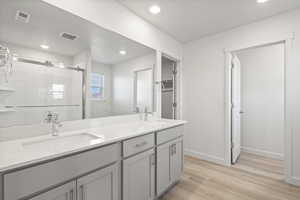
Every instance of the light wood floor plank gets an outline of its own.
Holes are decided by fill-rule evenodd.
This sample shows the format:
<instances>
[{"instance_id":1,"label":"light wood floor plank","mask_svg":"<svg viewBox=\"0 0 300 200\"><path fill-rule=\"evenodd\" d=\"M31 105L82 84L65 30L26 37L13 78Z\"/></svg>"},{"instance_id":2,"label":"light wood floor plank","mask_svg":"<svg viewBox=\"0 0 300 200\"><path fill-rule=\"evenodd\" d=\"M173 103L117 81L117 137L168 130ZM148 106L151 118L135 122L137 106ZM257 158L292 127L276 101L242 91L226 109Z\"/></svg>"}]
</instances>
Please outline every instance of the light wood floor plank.
<instances>
[{"instance_id":1,"label":"light wood floor plank","mask_svg":"<svg viewBox=\"0 0 300 200\"><path fill-rule=\"evenodd\" d=\"M283 172L284 168L284 164L282 160L278 160L257 155L248 153L242 152L237 164L233 167L246 170L250 172L256 173L260 175L271 177L279 180L283 180L284 178Z\"/></svg>"},{"instance_id":2,"label":"light wood floor plank","mask_svg":"<svg viewBox=\"0 0 300 200\"><path fill-rule=\"evenodd\" d=\"M240 166L231 167L227 167L189 157L185 157L185 166L184 173L179 183L161 198L161 200L300 200L300 187L293 186L288 184L283 181L282 171L282 162L254 156L246 154L240 158ZM247 166L249 162L253 165L248 167L253 170L245 170L245 166ZM259 171L267 172L269 165L271 169L269 173L255 173ZM255 163L251 163L252 159Z\"/></svg>"}]
</instances>

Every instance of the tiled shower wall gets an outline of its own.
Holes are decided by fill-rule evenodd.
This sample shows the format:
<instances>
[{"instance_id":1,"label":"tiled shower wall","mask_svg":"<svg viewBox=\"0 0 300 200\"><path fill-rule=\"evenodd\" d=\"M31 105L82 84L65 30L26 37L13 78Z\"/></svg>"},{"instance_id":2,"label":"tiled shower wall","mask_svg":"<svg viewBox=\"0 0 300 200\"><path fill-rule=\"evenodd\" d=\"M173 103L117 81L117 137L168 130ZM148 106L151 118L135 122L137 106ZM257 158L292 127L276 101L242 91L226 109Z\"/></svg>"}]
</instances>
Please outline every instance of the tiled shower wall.
<instances>
[{"instance_id":1,"label":"tiled shower wall","mask_svg":"<svg viewBox=\"0 0 300 200\"><path fill-rule=\"evenodd\" d=\"M13 72L11 76L9 76L7 84L4 80L3 74L0 73L0 86L5 86L16 90L8 95L0 94L0 104L6 106L11 106L16 112L6 112L0 113L0 127L7 127L21 125L38 124L43 122L48 111L53 111L59 113L61 121L81 119L82 117L82 72L63 69L51 68L39 65L25 63L17 61L13 61ZM68 66L72 65L73 59L70 57L46 53L5 43L11 50L14 53L18 54L18 56L40 61L51 61L55 63L61 62Z\"/></svg>"}]
</instances>

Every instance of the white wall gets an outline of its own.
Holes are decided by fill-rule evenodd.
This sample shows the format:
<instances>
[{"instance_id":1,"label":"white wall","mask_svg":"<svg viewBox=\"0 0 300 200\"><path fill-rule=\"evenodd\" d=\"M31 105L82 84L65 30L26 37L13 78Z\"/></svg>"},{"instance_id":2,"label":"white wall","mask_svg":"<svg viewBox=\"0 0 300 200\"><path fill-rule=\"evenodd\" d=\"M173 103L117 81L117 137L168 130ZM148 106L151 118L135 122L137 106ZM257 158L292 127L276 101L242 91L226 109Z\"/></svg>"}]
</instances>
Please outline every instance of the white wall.
<instances>
[{"instance_id":1,"label":"white wall","mask_svg":"<svg viewBox=\"0 0 300 200\"><path fill-rule=\"evenodd\" d=\"M287 99L293 107L293 115L289 122L292 126L292 132L293 142L290 147L292 150L292 165L291 170L294 181L300 183L300 133L300 108L299 104L300 100L300 81L299 77L300 71L300 58L299 54L300 50L300 11L296 10L282 15L270 18L266 20L237 28L233 30L210 36L189 43L184 46L183 91L183 118L189 122L186 126L186 148L187 152L196 156L224 164L225 162L225 147L224 122L225 96L224 92L225 78L225 72L224 63L225 61L224 48L234 48L255 43L259 40L264 42L283 37L294 32L296 37L294 44L294 49L297 54L294 58L295 65L286 71L287 85Z\"/></svg>"},{"instance_id":2,"label":"white wall","mask_svg":"<svg viewBox=\"0 0 300 200\"><path fill-rule=\"evenodd\" d=\"M104 99L100 100L90 100L91 102L91 108L90 106L91 112L91 117L94 118L109 116L112 114L112 66L93 61L92 64L92 72L97 73L104 75Z\"/></svg>"},{"instance_id":3,"label":"white wall","mask_svg":"<svg viewBox=\"0 0 300 200\"><path fill-rule=\"evenodd\" d=\"M177 41L168 35L164 33L152 25L141 18L137 16L122 5L116 1L91 0L43 0L43 1L53 5L70 12L94 23L106 29L113 31L133 40L149 47L163 52L180 60L182 56L182 45Z\"/></svg>"},{"instance_id":4,"label":"white wall","mask_svg":"<svg viewBox=\"0 0 300 200\"><path fill-rule=\"evenodd\" d=\"M241 115L241 145L243 150L248 152L276 158L283 159L284 151L284 64L285 60L284 55L284 44L275 44L277 45L266 46L242 51L237 53L237 55L241 63L241 104L244 114Z\"/></svg>"},{"instance_id":5,"label":"white wall","mask_svg":"<svg viewBox=\"0 0 300 200\"><path fill-rule=\"evenodd\" d=\"M114 115L123 114L133 113L134 109L134 71L149 68L153 68L156 61L156 57L155 53L136 58L114 65L113 66L113 73L112 71L113 77L113 98L112 111Z\"/></svg>"}]
</instances>

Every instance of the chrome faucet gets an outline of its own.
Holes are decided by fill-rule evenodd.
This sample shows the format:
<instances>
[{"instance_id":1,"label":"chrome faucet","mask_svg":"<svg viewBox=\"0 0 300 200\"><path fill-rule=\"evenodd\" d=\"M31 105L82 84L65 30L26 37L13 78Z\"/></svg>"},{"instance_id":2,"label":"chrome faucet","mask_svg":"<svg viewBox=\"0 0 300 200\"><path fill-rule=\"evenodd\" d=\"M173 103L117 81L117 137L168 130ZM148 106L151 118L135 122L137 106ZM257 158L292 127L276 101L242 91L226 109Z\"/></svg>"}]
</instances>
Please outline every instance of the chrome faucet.
<instances>
[{"instance_id":1,"label":"chrome faucet","mask_svg":"<svg viewBox=\"0 0 300 200\"><path fill-rule=\"evenodd\" d=\"M151 114L151 112L148 112L148 108L146 107L145 106L144 113L144 121L148 121L148 114Z\"/></svg>"},{"instance_id":2,"label":"chrome faucet","mask_svg":"<svg viewBox=\"0 0 300 200\"><path fill-rule=\"evenodd\" d=\"M47 114L46 119L45 117L45 122L49 124L51 124L51 135L54 136L58 136L59 128L63 126L62 125L60 121L59 120L58 121L59 117L58 113L54 113L50 111Z\"/></svg>"},{"instance_id":3,"label":"chrome faucet","mask_svg":"<svg viewBox=\"0 0 300 200\"><path fill-rule=\"evenodd\" d=\"M139 114L139 119L142 120L143 118L142 113L141 115L140 109L137 105L134 110L135 113Z\"/></svg>"}]
</instances>

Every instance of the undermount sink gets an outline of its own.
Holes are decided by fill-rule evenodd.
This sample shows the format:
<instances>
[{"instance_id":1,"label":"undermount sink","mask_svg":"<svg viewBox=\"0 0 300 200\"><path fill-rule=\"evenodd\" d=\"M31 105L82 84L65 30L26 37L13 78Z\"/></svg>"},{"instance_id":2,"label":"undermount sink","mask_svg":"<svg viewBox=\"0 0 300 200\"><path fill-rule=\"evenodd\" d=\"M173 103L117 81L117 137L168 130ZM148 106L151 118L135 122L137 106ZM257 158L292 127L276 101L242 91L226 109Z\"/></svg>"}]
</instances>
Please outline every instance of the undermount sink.
<instances>
[{"instance_id":1,"label":"undermount sink","mask_svg":"<svg viewBox=\"0 0 300 200\"><path fill-rule=\"evenodd\" d=\"M97 144L103 141L103 138L87 133L80 133L82 134L67 135L57 136L53 136L45 138L29 141L23 143L23 147L26 149L35 149L39 150L46 149L58 149L62 148L63 149L76 147L81 146L85 146L90 145Z\"/></svg>"}]
</instances>

